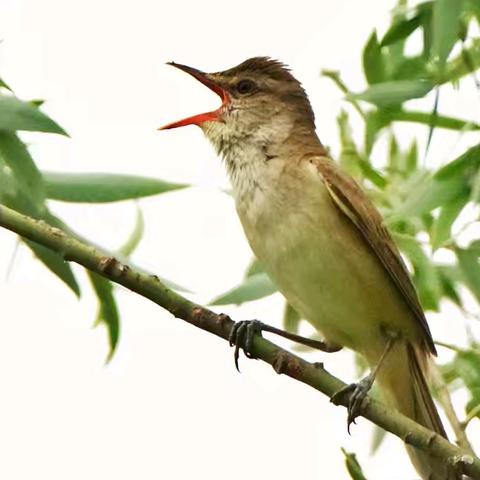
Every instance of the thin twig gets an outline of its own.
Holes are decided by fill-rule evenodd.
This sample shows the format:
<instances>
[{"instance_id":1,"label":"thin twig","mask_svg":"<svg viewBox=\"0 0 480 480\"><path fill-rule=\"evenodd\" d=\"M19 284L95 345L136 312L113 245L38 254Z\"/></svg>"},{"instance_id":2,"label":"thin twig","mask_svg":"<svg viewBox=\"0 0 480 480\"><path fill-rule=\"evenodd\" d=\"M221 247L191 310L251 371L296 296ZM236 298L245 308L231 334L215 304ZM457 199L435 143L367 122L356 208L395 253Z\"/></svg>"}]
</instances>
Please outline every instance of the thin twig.
<instances>
[{"instance_id":1,"label":"thin twig","mask_svg":"<svg viewBox=\"0 0 480 480\"><path fill-rule=\"evenodd\" d=\"M474 451L466 435L465 430L454 409L448 389L446 384L437 366L432 363L431 370L433 379L437 392L439 401L443 408L455 435L458 445L473 455Z\"/></svg>"},{"instance_id":2,"label":"thin twig","mask_svg":"<svg viewBox=\"0 0 480 480\"><path fill-rule=\"evenodd\" d=\"M463 422L461 423L463 429L467 429L466 428L470 422L472 420L477 417L480 413L480 403L470 410L470 411Z\"/></svg>"}]
</instances>

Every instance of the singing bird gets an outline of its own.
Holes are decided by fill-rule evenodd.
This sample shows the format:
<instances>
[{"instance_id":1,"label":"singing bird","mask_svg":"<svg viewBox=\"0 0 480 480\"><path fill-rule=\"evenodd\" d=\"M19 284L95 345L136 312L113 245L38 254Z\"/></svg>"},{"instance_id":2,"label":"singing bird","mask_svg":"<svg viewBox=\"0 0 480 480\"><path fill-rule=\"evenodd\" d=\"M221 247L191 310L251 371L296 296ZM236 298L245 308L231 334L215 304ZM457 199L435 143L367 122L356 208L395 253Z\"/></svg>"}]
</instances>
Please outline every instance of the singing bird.
<instances>
[{"instance_id":1,"label":"singing bird","mask_svg":"<svg viewBox=\"0 0 480 480\"><path fill-rule=\"evenodd\" d=\"M191 125L198 125L223 159L232 185L237 212L252 250L290 304L319 331L325 340L324 350L333 351L346 347L362 354L371 366L371 374L352 390L349 421L357 415L366 391L375 378L386 402L417 422L445 437L445 432L428 388L427 373L430 357L436 353L431 334L406 266L379 213L359 185L332 160L316 134L313 111L304 89L283 63L266 57L255 57L225 71L208 73L181 64L169 63L189 74L218 95L222 102L218 109L166 125L162 130ZM450 466L420 450L409 446L408 451L416 470L424 480L452 480L460 478Z\"/></svg>"}]
</instances>

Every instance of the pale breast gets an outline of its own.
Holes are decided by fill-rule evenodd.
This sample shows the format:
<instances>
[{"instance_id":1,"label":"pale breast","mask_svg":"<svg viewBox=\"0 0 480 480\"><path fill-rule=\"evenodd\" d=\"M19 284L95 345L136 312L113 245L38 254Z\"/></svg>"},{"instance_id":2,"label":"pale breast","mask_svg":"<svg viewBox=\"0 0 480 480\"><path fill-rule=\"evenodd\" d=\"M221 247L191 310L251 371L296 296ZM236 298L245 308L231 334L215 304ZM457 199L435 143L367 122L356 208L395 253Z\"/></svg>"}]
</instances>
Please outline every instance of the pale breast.
<instances>
[{"instance_id":1,"label":"pale breast","mask_svg":"<svg viewBox=\"0 0 480 480\"><path fill-rule=\"evenodd\" d=\"M413 323L405 319L412 315L384 268L351 222L333 203L317 172L309 169L308 165L291 168L279 160L276 165L272 164L255 172L256 191L237 196L237 209L251 247L287 299L328 339L336 343L362 351L362 344L367 338L370 347L373 336L378 338L379 348L383 348L384 342L381 332L383 322L395 326L405 334L415 333Z\"/></svg>"}]
</instances>

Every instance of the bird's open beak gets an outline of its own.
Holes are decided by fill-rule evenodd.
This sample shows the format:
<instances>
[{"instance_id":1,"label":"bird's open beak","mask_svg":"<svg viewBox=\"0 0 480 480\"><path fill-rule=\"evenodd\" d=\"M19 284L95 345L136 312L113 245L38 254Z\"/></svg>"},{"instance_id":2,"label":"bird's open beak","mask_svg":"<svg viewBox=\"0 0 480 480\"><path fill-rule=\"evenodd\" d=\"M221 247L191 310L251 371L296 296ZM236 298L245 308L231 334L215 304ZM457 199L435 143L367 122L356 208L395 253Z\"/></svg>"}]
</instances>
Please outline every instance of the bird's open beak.
<instances>
[{"instance_id":1,"label":"bird's open beak","mask_svg":"<svg viewBox=\"0 0 480 480\"><path fill-rule=\"evenodd\" d=\"M173 62L168 62L167 64L175 67L189 74L218 95L222 101L222 105L216 110L192 116L176 122L173 122L159 128L159 130L171 129L188 125L200 125L206 121L217 121L221 115L223 107L229 103L230 97L227 91L212 80L210 75L191 67Z\"/></svg>"}]
</instances>

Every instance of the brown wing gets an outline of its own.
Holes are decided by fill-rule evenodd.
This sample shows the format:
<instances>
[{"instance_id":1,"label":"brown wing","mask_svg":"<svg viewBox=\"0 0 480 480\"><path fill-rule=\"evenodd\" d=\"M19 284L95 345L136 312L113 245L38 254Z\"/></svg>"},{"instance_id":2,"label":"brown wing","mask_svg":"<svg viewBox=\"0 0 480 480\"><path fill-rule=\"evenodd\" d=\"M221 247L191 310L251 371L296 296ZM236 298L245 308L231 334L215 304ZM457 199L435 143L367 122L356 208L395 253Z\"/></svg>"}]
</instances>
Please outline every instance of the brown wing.
<instances>
[{"instance_id":1,"label":"brown wing","mask_svg":"<svg viewBox=\"0 0 480 480\"><path fill-rule=\"evenodd\" d=\"M424 333L426 342L431 352L436 355L436 351L431 334L416 292L407 269L391 236L383 223L383 218L357 183L349 176L338 168L331 159L324 157L313 157L308 160L316 166L334 202L343 213L353 222L377 256L402 294L406 302L421 326Z\"/></svg>"}]
</instances>

